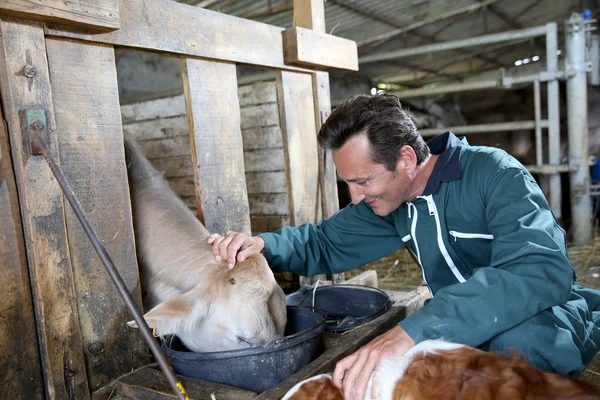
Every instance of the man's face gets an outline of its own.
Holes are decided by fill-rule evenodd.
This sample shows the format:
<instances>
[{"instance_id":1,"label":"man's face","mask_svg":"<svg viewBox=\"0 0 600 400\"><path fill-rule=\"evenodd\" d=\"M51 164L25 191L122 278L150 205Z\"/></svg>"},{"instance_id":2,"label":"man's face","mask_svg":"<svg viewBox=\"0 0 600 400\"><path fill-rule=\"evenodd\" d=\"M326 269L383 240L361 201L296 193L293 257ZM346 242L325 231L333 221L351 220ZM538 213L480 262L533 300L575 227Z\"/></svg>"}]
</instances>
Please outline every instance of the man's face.
<instances>
[{"instance_id":1,"label":"man's face","mask_svg":"<svg viewBox=\"0 0 600 400\"><path fill-rule=\"evenodd\" d=\"M411 179L403 163L397 162L395 171L389 171L384 165L373 163L369 155L369 144L366 135L362 134L352 138L339 149L333 152L333 159L340 177L348 184L353 204L357 204L363 201L369 204L377 215L386 216L397 208L404 202L408 200L410 189Z\"/></svg>"}]
</instances>

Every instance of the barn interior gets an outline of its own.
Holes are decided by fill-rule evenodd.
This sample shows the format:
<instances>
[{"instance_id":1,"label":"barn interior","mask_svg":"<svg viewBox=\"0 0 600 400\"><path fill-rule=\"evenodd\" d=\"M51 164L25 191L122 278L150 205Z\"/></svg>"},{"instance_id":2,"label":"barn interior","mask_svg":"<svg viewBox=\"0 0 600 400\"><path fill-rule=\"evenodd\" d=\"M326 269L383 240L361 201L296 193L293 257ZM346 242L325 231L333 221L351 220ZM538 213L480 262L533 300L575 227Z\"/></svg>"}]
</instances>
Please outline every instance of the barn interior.
<instances>
[{"instance_id":1,"label":"barn interior","mask_svg":"<svg viewBox=\"0 0 600 400\"><path fill-rule=\"evenodd\" d=\"M313 135L334 108L354 94L390 93L398 96L426 140L449 130L475 144L502 148L526 166L541 187L559 224L566 230L570 260L582 286L600 290L600 215L600 67L600 40L596 28L600 7L599 0L258 0L131 0L80 1L78 6L52 0L47 7L22 0L0 5L0 90L4 123L0 128L0 215L2 222L0 244L0 281L8 288L9 298L0 302L7 328L0 332L0 369L8 371L0 381L7 398L64 399L174 398L169 385L140 337L123 324L131 318L44 161L35 158L25 144L27 111L45 109L50 144L75 192L94 223L138 305L141 297L122 148L122 131L137 141L155 168L163 172L172 189L212 232L242 231L255 234L324 219L350 203L348 187L335 173L330 155L317 150L315 137L298 142L293 135ZM408 251L404 249L340 275L306 277L277 272L276 279L287 294L307 286L349 282L375 287L396 295L404 316L422 305L428 294L418 265ZM258 393L190 378L180 378L196 399L279 399L300 375L277 388ZM369 330L331 340L318 362L310 364L304 375L330 369L335 362L392 323L392 318ZM300 36L303 29L317 32L310 50L290 62L285 34ZM600 357L596 358L581 377L600 385Z\"/></svg>"}]
</instances>

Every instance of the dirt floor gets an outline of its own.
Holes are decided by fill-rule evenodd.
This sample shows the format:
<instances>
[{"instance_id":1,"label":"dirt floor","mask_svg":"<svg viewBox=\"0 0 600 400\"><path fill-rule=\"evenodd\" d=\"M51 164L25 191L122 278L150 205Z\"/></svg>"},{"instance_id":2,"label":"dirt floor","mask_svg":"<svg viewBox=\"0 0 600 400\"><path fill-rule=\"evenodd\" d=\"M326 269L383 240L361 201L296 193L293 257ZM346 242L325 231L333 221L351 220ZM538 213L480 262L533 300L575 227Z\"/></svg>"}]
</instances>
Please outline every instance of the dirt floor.
<instances>
[{"instance_id":1,"label":"dirt floor","mask_svg":"<svg viewBox=\"0 0 600 400\"><path fill-rule=\"evenodd\" d=\"M359 268L345 273L345 278L348 279L367 270L373 270L377 271L379 287L388 290L408 291L415 289L422 284L423 280L421 271L407 249L403 249ZM568 245L569 256L580 283L583 287L589 288L600 289L600 230L596 228L595 238L585 246ZM600 352L580 377L600 386Z\"/></svg>"}]
</instances>

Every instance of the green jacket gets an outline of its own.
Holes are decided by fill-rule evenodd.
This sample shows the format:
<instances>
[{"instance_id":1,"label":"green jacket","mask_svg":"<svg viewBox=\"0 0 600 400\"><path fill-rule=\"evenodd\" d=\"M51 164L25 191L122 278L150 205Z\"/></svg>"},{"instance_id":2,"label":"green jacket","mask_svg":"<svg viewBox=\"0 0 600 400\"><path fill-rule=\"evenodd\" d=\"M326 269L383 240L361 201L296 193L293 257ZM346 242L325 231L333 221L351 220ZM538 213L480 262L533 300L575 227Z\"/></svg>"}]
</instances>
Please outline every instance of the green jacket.
<instances>
[{"instance_id":1,"label":"green jacket","mask_svg":"<svg viewBox=\"0 0 600 400\"><path fill-rule=\"evenodd\" d=\"M425 339L442 338L476 347L543 310L569 301L575 276L566 252L565 232L557 223L542 192L529 172L515 159L500 149L470 146L449 132L428 142L431 152L439 156L423 195L401 206L386 217L377 216L367 204L349 205L318 225L308 224L259 235L265 240L265 255L274 271L288 271L307 276L324 273L332 274L347 271L382 257L406 246L417 259L433 298L428 304L399 323L417 343Z\"/></svg>"}]
</instances>

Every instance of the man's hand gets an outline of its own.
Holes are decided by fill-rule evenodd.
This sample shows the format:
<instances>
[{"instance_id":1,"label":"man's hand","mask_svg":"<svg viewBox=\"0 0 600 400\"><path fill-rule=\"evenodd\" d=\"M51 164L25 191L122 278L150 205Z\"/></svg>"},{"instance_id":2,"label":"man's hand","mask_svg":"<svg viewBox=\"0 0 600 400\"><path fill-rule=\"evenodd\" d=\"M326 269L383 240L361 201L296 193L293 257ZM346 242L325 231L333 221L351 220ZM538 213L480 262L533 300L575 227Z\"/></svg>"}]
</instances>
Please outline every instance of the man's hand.
<instances>
[{"instance_id":1,"label":"man's hand","mask_svg":"<svg viewBox=\"0 0 600 400\"><path fill-rule=\"evenodd\" d=\"M233 267L237 261L241 262L251 255L258 253L264 248L264 240L257 236L248 236L242 233L236 232L228 232L225 238L218 234L213 234L208 237L208 244L213 244L213 251L216 261L227 261L229 270Z\"/></svg>"},{"instance_id":2,"label":"man's hand","mask_svg":"<svg viewBox=\"0 0 600 400\"><path fill-rule=\"evenodd\" d=\"M400 326L396 326L384 334L379 336L356 352L337 363L333 376L333 383L343 391L345 400L362 400L370 397L365 397L368 383L374 370L381 360L402 355L408 350L416 344L413 340ZM378 388L379 384L374 379L372 383L372 390L370 394L372 399L376 399L378 394Z\"/></svg>"}]
</instances>

